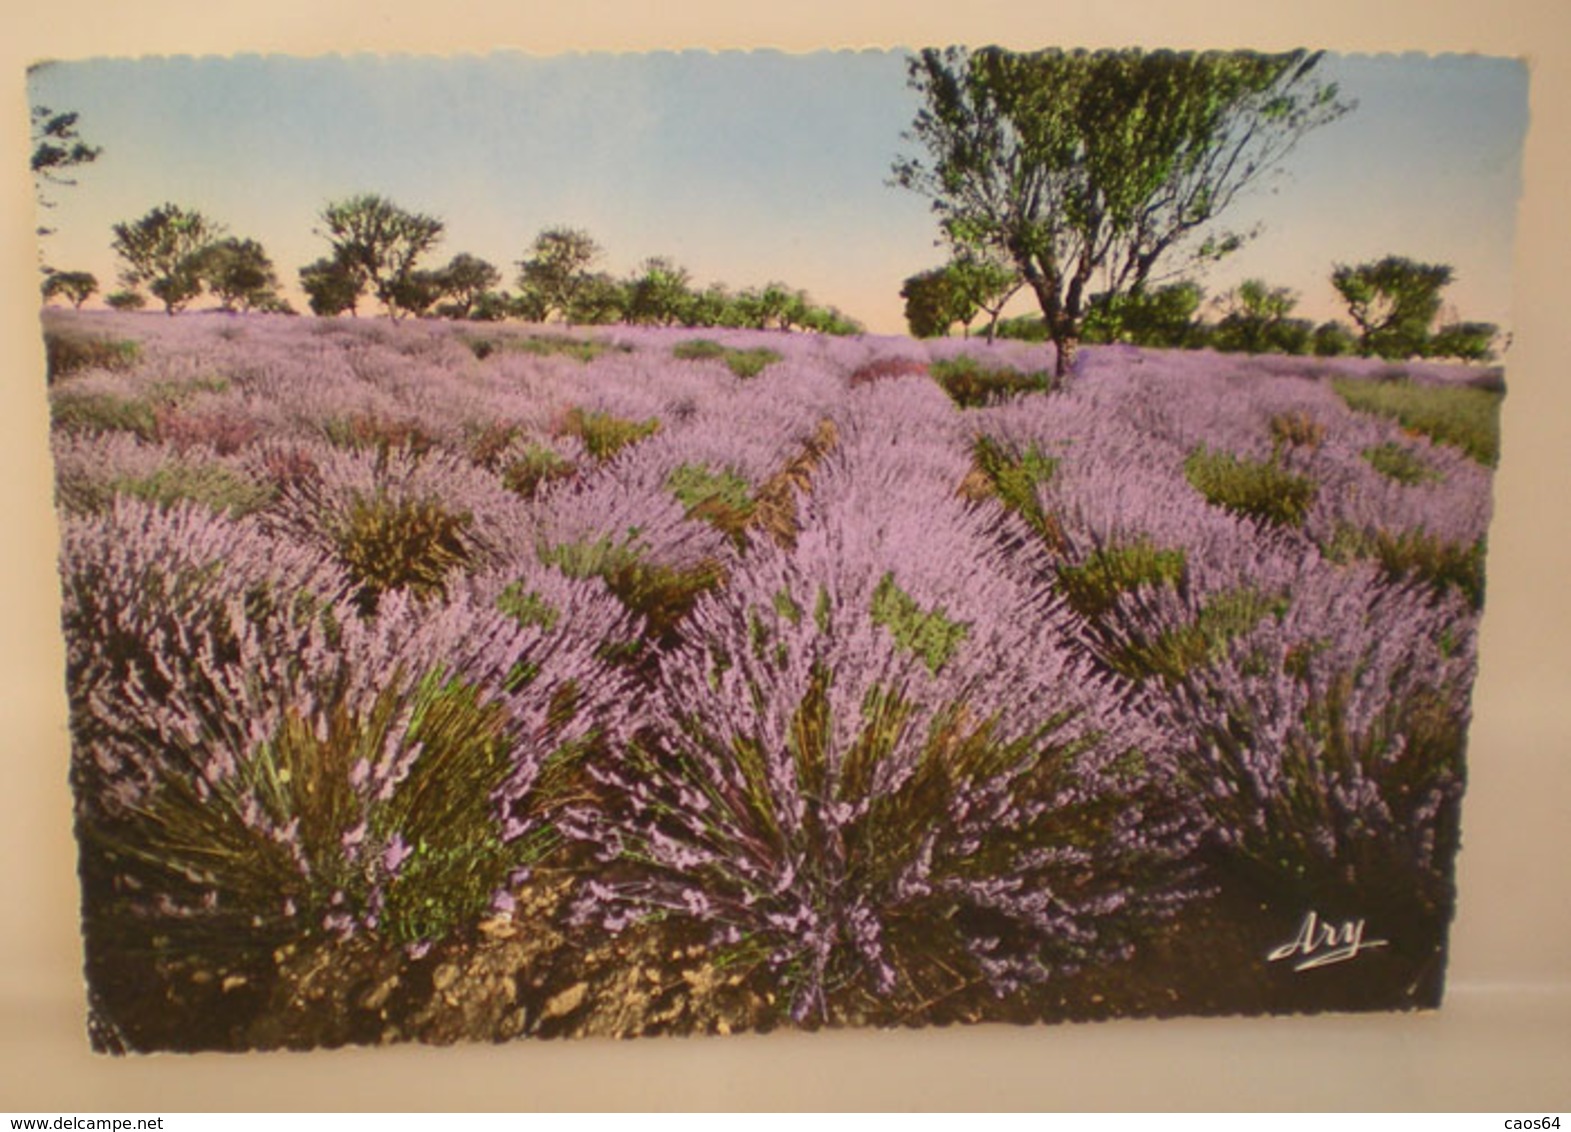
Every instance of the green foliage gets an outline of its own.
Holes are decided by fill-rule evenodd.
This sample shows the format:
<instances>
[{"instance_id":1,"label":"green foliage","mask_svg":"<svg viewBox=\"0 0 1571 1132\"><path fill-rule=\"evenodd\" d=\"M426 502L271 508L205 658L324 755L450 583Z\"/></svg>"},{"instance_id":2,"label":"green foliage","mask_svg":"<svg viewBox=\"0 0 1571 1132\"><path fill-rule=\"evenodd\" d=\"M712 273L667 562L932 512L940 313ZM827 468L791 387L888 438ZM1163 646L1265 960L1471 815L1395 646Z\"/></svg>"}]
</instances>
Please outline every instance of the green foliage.
<instances>
[{"instance_id":1,"label":"green foliage","mask_svg":"<svg viewBox=\"0 0 1571 1132\"><path fill-rule=\"evenodd\" d=\"M538 626L548 631L554 629L560 620L561 612L534 591L525 589L521 582L515 582L506 586L495 602L499 611L511 617L523 626Z\"/></svg>"},{"instance_id":2,"label":"green foliage","mask_svg":"<svg viewBox=\"0 0 1571 1132\"><path fill-rule=\"evenodd\" d=\"M1061 535L1055 520L1042 509L1037 490L1038 486L1050 480L1056 470L1058 459L1044 454L1034 443L1021 452L1014 451L990 437L978 436L973 444L973 463L989 495L995 496L1004 507L1020 516L1052 545L1056 545Z\"/></svg>"},{"instance_id":3,"label":"green foliage","mask_svg":"<svg viewBox=\"0 0 1571 1132\"><path fill-rule=\"evenodd\" d=\"M896 583L891 572L882 577L872 596L871 613L873 623L888 628L899 646L916 654L932 672L937 673L950 658L969 634L970 624L951 620L942 606L925 611Z\"/></svg>"},{"instance_id":4,"label":"green foliage","mask_svg":"<svg viewBox=\"0 0 1571 1132\"><path fill-rule=\"evenodd\" d=\"M30 170L34 179L36 199L40 209L54 208L54 202L45 195L45 185L74 186L76 182L70 173L78 167L93 163L100 155L103 148L90 145L83 141L77 128L80 115L76 112L56 112L45 106L35 105L30 108L30 139L31 143ZM54 230L41 225L35 233L40 237L52 234Z\"/></svg>"},{"instance_id":5,"label":"green foliage","mask_svg":"<svg viewBox=\"0 0 1571 1132\"><path fill-rule=\"evenodd\" d=\"M602 411L587 411L573 406L565 415L557 430L560 435L571 435L579 438L591 456L600 461L608 460L626 446L648 437L659 431L661 424L658 418L649 418L643 421L624 419Z\"/></svg>"},{"instance_id":6,"label":"green foliage","mask_svg":"<svg viewBox=\"0 0 1571 1132\"><path fill-rule=\"evenodd\" d=\"M74 308L79 310L86 300L99 290L98 280L92 273L83 271L50 271L41 283L41 293L46 302L50 299L59 296L63 296L72 302Z\"/></svg>"},{"instance_id":7,"label":"green foliage","mask_svg":"<svg viewBox=\"0 0 1571 1132\"><path fill-rule=\"evenodd\" d=\"M1313 336L1313 323L1288 317L1298 302L1297 294L1285 287L1272 287L1262 279L1248 279L1222 297L1220 303L1226 313L1209 335L1209 345L1222 352L1304 354L1310 352Z\"/></svg>"},{"instance_id":8,"label":"green foliage","mask_svg":"<svg viewBox=\"0 0 1571 1132\"><path fill-rule=\"evenodd\" d=\"M1458 448L1483 465L1493 467L1498 462L1500 392L1470 387L1419 385L1406 380L1377 382L1343 379L1333 381L1333 389L1352 409L1397 420L1404 428Z\"/></svg>"},{"instance_id":9,"label":"green foliage","mask_svg":"<svg viewBox=\"0 0 1571 1132\"><path fill-rule=\"evenodd\" d=\"M530 444L520 456L506 464L502 471L502 480L507 489L527 499L531 498L546 484L571 477L575 472L574 465L551 448L538 444Z\"/></svg>"},{"instance_id":10,"label":"green foliage","mask_svg":"<svg viewBox=\"0 0 1571 1132\"><path fill-rule=\"evenodd\" d=\"M1268 616L1281 617L1286 611L1289 598L1264 595L1247 586L1214 594L1201 608L1194 621L1149 638L1137 635L1118 643L1108 653L1109 664L1118 673L1136 681L1154 678L1165 681L1178 681L1193 669L1214 662L1224 656L1230 642L1248 632Z\"/></svg>"},{"instance_id":11,"label":"green foliage","mask_svg":"<svg viewBox=\"0 0 1571 1132\"><path fill-rule=\"evenodd\" d=\"M446 225L434 217L406 211L388 199L375 194L364 194L327 204L320 215L324 228L317 233L329 241L332 251L327 270L326 290L341 297L345 276L357 285L356 293L368 286L394 321L410 309L401 303L413 301L413 278L419 259L440 241Z\"/></svg>"},{"instance_id":12,"label":"green foliage","mask_svg":"<svg viewBox=\"0 0 1571 1132\"><path fill-rule=\"evenodd\" d=\"M438 499L396 499L381 491L369 495L355 494L345 515L328 529L341 562L360 588L357 599L363 611L373 612L383 592L404 588L420 598L444 595L447 574L469 563L471 554L466 535L472 519L468 513L452 513Z\"/></svg>"},{"instance_id":13,"label":"green foliage","mask_svg":"<svg viewBox=\"0 0 1571 1132\"><path fill-rule=\"evenodd\" d=\"M1009 397L1025 393L1046 392L1051 388L1051 377L1044 372L1028 374L1006 367L990 368L969 356L932 362L928 371L957 405L963 408L981 407Z\"/></svg>"},{"instance_id":14,"label":"green foliage","mask_svg":"<svg viewBox=\"0 0 1571 1132\"><path fill-rule=\"evenodd\" d=\"M1083 616L1094 619L1106 613L1121 594L1145 585L1178 585L1184 576L1187 560L1183 548L1160 549L1144 537L1135 542L1098 548L1077 566L1060 566L1058 570L1059 585L1069 605Z\"/></svg>"},{"instance_id":15,"label":"green foliage","mask_svg":"<svg viewBox=\"0 0 1571 1132\"><path fill-rule=\"evenodd\" d=\"M905 315L911 334L916 337L945 336L953 322L962 322L967 332L978 313L984 311L990 316L987 331L988 341L993 339L1001 310L1022 285L1022 279L1013 267L994 258L963 252L948 264L907 278L900 293L905 302Z\"/></svg>"},{"instance_id":16,"label":"green foliage","mask_svg":"<svg viewBox=\"0 0 1571 1132\"><path fill-rule=\"evenodd\" d=\"M666 257L653 257L644 261L639 273L627 283L627 320L637 324L670 325L682 321L692 298L689 288L690 278L688 271Z\"/></svg>"},{"instance_id":17,"label":"green foliage","mask_svg":"<svg viewBox=\"0 0 1571 1132\"><path fill-rule=\"evenodd\" d=\"M1387 577L1397 582L1418 579L1442 591L1456 590L1477 610L1483 604L1485 545L1482 539L1468 546L1445 542L1421 529L1393 533L1383 529L1371 532L1344 527L1338 530L1324 552L1329 559L1340 562L1356 559L1368 559L1379 563Z\"/></svg>"},{"instance_id":18,"label":"green foliage","mask_svg":"<svg viewBox=\"0 0 1571 1132\"><path fill-rule=\"evenodd\" d=\"M924 338L945 336L956 321L968 324L975 317L976 309L957 289L946 265L909 276L902 284L900 296L904 301L904 316L910 333L913 337Z\"/></svg>"},{"instance_id":19,"label":"green foliage","mask_svg":"<svg viewBox=\"0 0 1571 1132\"><path fill-rule=\"evenodd\" d=\"M172 204L165 204L153 209L136 221L114 224L112 248L127 264L120 277L127 287L133 288L145 283L152 294L163 302L167 313L172 315L201 293L207 269L207 258L211 245L222 234L222 228L198 212Z\"/></svg>"},{"instance_id":20,"label":"green foliage","mask_svg":"<svg viewBox=\"0 0 1571 1132\"><path fill-rule=\"evenodd\" d=\"M204 255L203 274L212 293L219 298L223 311L266 309L279 303L277 292L279 284L272 261L256 240L228 237L212 244Z\"/></svg>"},{"instance_id":21,"label":"green foliage","mask_svg":"<svg viewBox=\"0 0 1571 1132\"><path fill-rule=\"evenodd\" d=\"M1428 481L1438 481L1443 477L1408 448L1391 441L1366 449L1360 454L1375 470L1395 481L1409 486Z\"/></svg>"},{"instance_id":22,"label":"green foliage","mask_svg":"<svg viewBox=\"0 0 1571 1132\"><path fill-rule=\"evenodd\" d=\"M117 478L107 486L110 493L127 495L166 507L184 501L194 501L215 511L226 512L236 519L263 509L272 501L274 494L271 489L221 465L176 463L163 467L144 477Z\"/></svg>"},{"instance_id":23,"label":"green foliage","mask_svg":"<svg viewBox=\"0 0 1571 1132\"><path fill-rule=\"evenodd\" d=\"M134 290L123 289L109 294L105 299L106 304L113 310L122 311L140 310L146 306L146 297Z\"/></svg>"},{"instance_id":24,"label":"green foliage","mask_svg":"<svg viewBox=\"0 0 1571 1132\"><path fill-rule=\"evenodd\" d=\"M1179 348L1197 345L1202 332L1195 319L1204 294L1199 284L1186 281L1150 290L1095 295L1090 302L1082 326L1082 339L1089 344L1122 342L1151 348ZM1025 336L1037 335L1036 340L1046 340L1046 325L1039 319L1027 319L1032 325ZM1011 337L1023 336L1012 332Z\"/></svg>"},{"instance_id":25,"label":"green foliage","mask_svg":"<svg viewBox=\"0 0 1571 1132\"><path fill-rule=\"evenodd\" d=\"M1311 352L1318 357L1339 357L1351 355L1358 351L1358 338L1344 323L1329 321L1316 326L1311 338Z\"/></svg>"},{"instance_id":26,"label":"green foliage","mask_svg":"<svg viewBox=\"0 0 1571 1132\"><path fill-rule=\"evenodd\" d=\"M90 334L71 328L51 328L44 331L47 381L52 383L61 378L86 369L124 370L135 366L141 357L141 345L134 340L116 339Z\"/></svg>"},{"instance_id":27,"label":"green foliage","mask_svg":"<svg viewBox=\"0 0 1571 1132\"><path fill-rule=\"evenodd\" d=\"M777 351L762 347L747 349L727 347L708 339L695 339L678 343L672 350L672 357L684 360L722 360L737 377L745 379L755 377L767 366L782 359Z\"/></svg>"},{"instance_id":28,"label":"green foliage","mask_svg":"<svg viewBox=\"0 0 1571 1132\"><path fill-rule=\"evenodd\" d=\"M1058 374L1067 373L1090 301L1088 280L1102 278L1109 297L1141 290L1159 265L1213 261L1242 245L1247 235L1226 231L1198 237L1247 188L1272 172L1303 135L1345 113L1334 88L1311 80L1320 56L1300 51L1273 56L1247 52L1046 51L1024 54L992 47L972 52L955 48L920 52L909 63L909 82L923 102L908 136L925 154L895 163L895 182L931 198L947 239L959 246L991 253L1010 263L1033 290L1058 353Z\"/></svg>"},{"instance_id":29,"label":"green foliage","mask_svg":"<svg viewBox=\"0 0 1571 1132\"><path fill-rule=\"evenodd\" d=\"M997 336L1004 339L1039 343L1047 341L1049 336L1045 320L1039 315L1022 315L999 321L996 330Z\"/></svg>"},{"instance_id":30,"label":"green foliage","mask_svg":"<svg viewBox=\"0 0 1571 1132\"><path fill-rule=\"evenodd\" d=\"M1453 271L1448 265L1424 264L1400 256L1387 256L1381 260L1353 266L1336 265L1330 281L1347 304L1351 317L1360 330L1360 353L1398 359L1425 354L1429 328L1441 306L1440 292L1453 280Z\"/></svg>"},{"instance_id":31,"label":"green foliage","mask_svg":"<svg viewBox=\"0 0 1571 1132\"><path fill-rule=\"evenodd\" d=\"M468 253L457 253L446 266L433 274L436 290L439 296L448 298L452 301L438 310L445 317L468 319L481 299L502 280L501 273L490 263Z\"/></svg>"},{"instance_id":32,"label":"green foliage","mask_svg":"<svg viewBox=\"0 0 1571 1132\"><path fill-rule=\"evenodd\" d=\"M117 821L94 824L84 831L89 845L109 852L143 890L168 895L181 905L216 897L211 912L186 925L178 916L158 920L158 931L183 937L205 927L214 937L185 942L185 951L220 953L246 943L266 949L285 937L320 934L324 920L337 913L360 925L374 921L376 934L394 945L439 941L483 918L510 872L539 858L543 847L539 839L504 843L491 799L512 771L506 708L437 668L410 683L402 673L388 673L386 688L360 716L336 705L317 723L293 713L230 775L200 791L185 775L168 771L148 805ZM408 772L386 795L368 798L351 784L358 765L397 744L415 753ZM386 869L384 851L395 839L410 851L394 871ZM293 847L266 829L293 829Z\"/></svg>"},{"instance_id":33,"label":"green foliage","mask_svg":"<svg viewBox=\"0 0 1571 1132\"><path fill-rule=\"evenodd\" d=\"M573 578L600 577L629 610L645 618L649 636L666 648L678 643L678 627L701 596L722 584L724 576L718 564L707 561L686 569L645 561L643 549L634 543L631 531L628 541L616 541L609 538L542 548L539 555L542 562Z\"/></svg>"},{"instance_id":34,"label":"green foliage","mask_svg":"<svg viewBox=\"0 0 1571 1132\"><path fill-rule=\"evenodd\" d=\"M1185 477L1210 503L1272 525L1292 527L1301 526L1316 498L1318 485L1311 479L1288 472L1273 462L1259 462L1240 458L1225 452L1212 452L1200 444L1185 461Z\"/></svg>"},{"instance_id":35,"label":"green foliage","mask_svg":"<svg viewBox=\"0 0 1571 1132\"><path fill-rule=\"evenodd\" d=\"M1453 322L1440 327L1428 342L1428 356L1482 362L1494 360L1493 344L1498 335L1498 328L1495 324L1479 322Z\"/></svg>"},{"instance_id":36,"label":"green foliage","mask_svg":"<svg viewBox=\"0 0 1571 1132\"><path fill-rule=\"evenodd\" d=\"M565 356L586 364L608 352L629 352L630 347L613 345L602 340L593 338L581 338L559 334L535 334L505 340L507 348L538 356Z\"/></svg>"},{"instance_id":37,"label":"green foliage","mask_svg":"<svg viewBox=\"0 0 1571 1132\"><path fill-rule=\"evenodd\" d=\"M331 317L346 312L354 313L365 287L365 280L345 262L337 258L323 257L299 269L300 285L307 295L310 308L318 317Z\"/></svg>"},{"instance_id":38,"label":"green foliage","mask_svg":"<svg viewBox=\"0 0 1571 1132\"><path fill-rule=\"evenodd\" d=\"M588 284L590 268L602 254L599 246L586 231L560 226L540 231L532 244L529 256L519 262L518 285L538 303L538 317L542 322L554 312L566 316Z\"/></svg>"},{"instance_id":39,"label":"green foliage","mask_svg":"<svg viewBox=\"0 0 1571 1132\"><path fill-rule=\"evenodd\" d=\"M112 431L127 431L146 441L156 441L158 434L156 406L145 398L125 398L106 393L82 392L67 388L57 392L51 399L51 426L66 432L95 434Z\"/></svg>"},{"instance_id":40,"label":"green foliage","mask_svg":"<svg viewBox=\"0 0 1571 1132\"><path fill-rule=\"evenodd\" d=\"M436 439L428 433L418 419L397 419L385 417L371 411L344 418L329 418L322 423L323 431L330 444L353 451L374 451L384 457L394 451L407 451L415 456L425 454L437 445Z\"/></svg>"},{"instance_id":41,"label":"green foliage","mask_svg":"<svg viewBox=\"0 0 1571 1132\"><path fill-rule=\"evenodd\" d=\"M704 521L727 534L740 546L745 542L744 532L757 510L751 483L728 468L716 473L703 464L684 464L674 468L665 485L687 509L687 517Z\"/></svg>"}]
</instances>

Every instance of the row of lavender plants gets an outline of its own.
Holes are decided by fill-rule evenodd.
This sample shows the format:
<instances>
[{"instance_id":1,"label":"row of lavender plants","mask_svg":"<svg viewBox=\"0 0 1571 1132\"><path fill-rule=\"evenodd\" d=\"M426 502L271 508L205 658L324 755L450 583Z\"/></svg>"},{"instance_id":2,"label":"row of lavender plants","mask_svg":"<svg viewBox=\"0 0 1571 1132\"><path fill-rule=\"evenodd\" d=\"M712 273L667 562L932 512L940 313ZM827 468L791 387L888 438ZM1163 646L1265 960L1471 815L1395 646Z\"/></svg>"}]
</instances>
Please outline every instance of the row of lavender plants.
<instances>
[{"instance_id":1,"label":"row of lavender plants","mask_svg":"<svg viewBox=\"0 0 1571 1132\"><path fill-rule=\"evenodd\" d=\"M1407 402L1492 419L1494 394L1380 374L1357 360L1275 371L1239 358L1090 349L1068 386L1049 391L1050 351L1025 345L724 332L695 346L688 331L618 330L587 335L256 317L181 321L49 313L50 336L119 344L52 384L76 791L90 947L272 948L292 940L374 938L414 956L512 912L542 870L572 878L562 924L598 937L659 928L697 939L711 962L755 981L796 1021L901 1017L968 987L1002 998L1119 961L1233 877L1296 902L1370 906L1444 928L1494 457L1410 411Z\"/></svg>"}]
</instances>

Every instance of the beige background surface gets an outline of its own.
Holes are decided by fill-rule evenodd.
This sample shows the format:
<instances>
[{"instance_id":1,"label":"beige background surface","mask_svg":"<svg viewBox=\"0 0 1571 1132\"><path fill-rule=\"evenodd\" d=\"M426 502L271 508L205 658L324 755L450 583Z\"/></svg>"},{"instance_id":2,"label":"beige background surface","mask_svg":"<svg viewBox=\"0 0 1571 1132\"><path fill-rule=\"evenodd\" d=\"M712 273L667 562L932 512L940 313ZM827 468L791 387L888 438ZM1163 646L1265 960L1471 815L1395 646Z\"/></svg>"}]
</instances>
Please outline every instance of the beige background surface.
<instances>
[{"instance_id":1,"label":"beige background surface","mask_svg":"<svg viewBox=\"0 0 1571 1132\"><path fill-rule=\"evenodd\" d=\"M534 1108L1477 1108L1529 1112L1571 1108L1571 560L1566 533L1571 512L1571 321L1563 266L1571 262L1571 21L1560 1L1330 0L1275 7L1260 0L887 2L800 0L757 7L733 0L653 6L632 1L383 3L277 0L230 8L169 0L0 0L0 289L0 878L0 1111L147 1112L213 1109ZM24 66L40 58L183 53L471 52L506 46L543 54L568 50L770 46L787 49L943 44L1327 47L1345 51L1450 50L1527 57L1533 69L1525 196L1518 224L1514 332L1482 642L1448 1003L1435 1015L1109 1023L1096 1025L476 1047L108 1060L91 1054L85 1041L54 558L58 538L51 506L27 152Z\"/></svg>"}]
</instances>

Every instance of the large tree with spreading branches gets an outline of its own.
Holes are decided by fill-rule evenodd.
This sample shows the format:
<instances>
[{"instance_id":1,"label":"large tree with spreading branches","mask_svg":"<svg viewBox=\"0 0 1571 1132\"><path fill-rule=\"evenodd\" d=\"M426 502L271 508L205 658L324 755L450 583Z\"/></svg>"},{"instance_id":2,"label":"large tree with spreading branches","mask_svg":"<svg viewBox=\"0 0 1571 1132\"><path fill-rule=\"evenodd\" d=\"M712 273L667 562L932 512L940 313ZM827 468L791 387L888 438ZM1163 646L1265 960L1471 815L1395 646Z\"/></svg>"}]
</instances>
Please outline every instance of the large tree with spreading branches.
<instances>
[{"instance_id":1,"label":"large tree with spreading branches","mask_svg":"<svg viewBox=\"0 0 1571 1132\"><path fill-rule=\"evenodd\" d=\"M317 231L332 245L333 253L329 261L341 272L373 292L393 321L409 311L399 300L409 298L420 259L440 241L445 227L441 219L408 211L383 196L366 194L328 203L321 213L322 228Z\"/></svg>"},{"instance_id":2,"label":"large tree with spreading branches","mask_svg":"<svg viewBox=\"0 0 1571 1132\"><path fill-rule=\"evenodd\" d=\"M948 241L958 249L994 254L1016 268L1041 307L1061 377L1071 366L1091 297L1129 294L1234 251L1253 234L1220 230L1213 224L1243 192L1267 178L1305 135L1348 111L1334 87L1315 77L1320 55L1301 51L1270 55L1248 52L1045 51L1033 53L952 48L924 50L909 62L908 79L923 103L907 136L920 152L896 160L893 182L929 197Z\"/></svg>"}]
</instances>

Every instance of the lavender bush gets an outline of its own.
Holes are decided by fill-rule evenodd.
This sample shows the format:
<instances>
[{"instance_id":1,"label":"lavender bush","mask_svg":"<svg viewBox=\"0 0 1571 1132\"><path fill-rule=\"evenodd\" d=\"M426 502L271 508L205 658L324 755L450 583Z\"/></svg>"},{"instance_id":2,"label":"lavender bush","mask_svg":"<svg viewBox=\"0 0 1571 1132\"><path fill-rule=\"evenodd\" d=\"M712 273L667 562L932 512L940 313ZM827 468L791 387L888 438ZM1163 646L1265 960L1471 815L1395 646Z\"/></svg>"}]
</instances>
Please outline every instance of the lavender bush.
<instances>
[{"instance_id":1,"label":"lavender bush","mask_svg":"<svg viewBox=\"0 0 1571 1132\"><path fill-rule=\"evenodd\" d=\"M1168 986L1206 1008L1259 1009L1257 990L1223 987L1184 942L1236 915L1235 950L1304 910L1379 908L1420 966L1444 943L1490 499L1495 391L1447 368L1088 347L1070 380L1048 392L1050 347L713 329L693 358L691 330L627 326L567 337L526 327L242 317L169 319L49 311L55 337L132 343L51 381L77 808L95 1011L128 1024L131 1044L179 1041L146 1019L184 998L166 959L249 994L268 1042L294 1010L287 954L354 975L365 962L416 995L422 963L510 963L518 998L495 1009L555 1033L1004 1017L1175 1010ZM1410 964L1369 1002L1398 1002L1422 972ZM421 1035L405 1005L366 1032ZM1246 949L1225 960L1258 981L1261 955ZM633 991L648 970L665 990Z\"/></svg>"}]
</instances>

